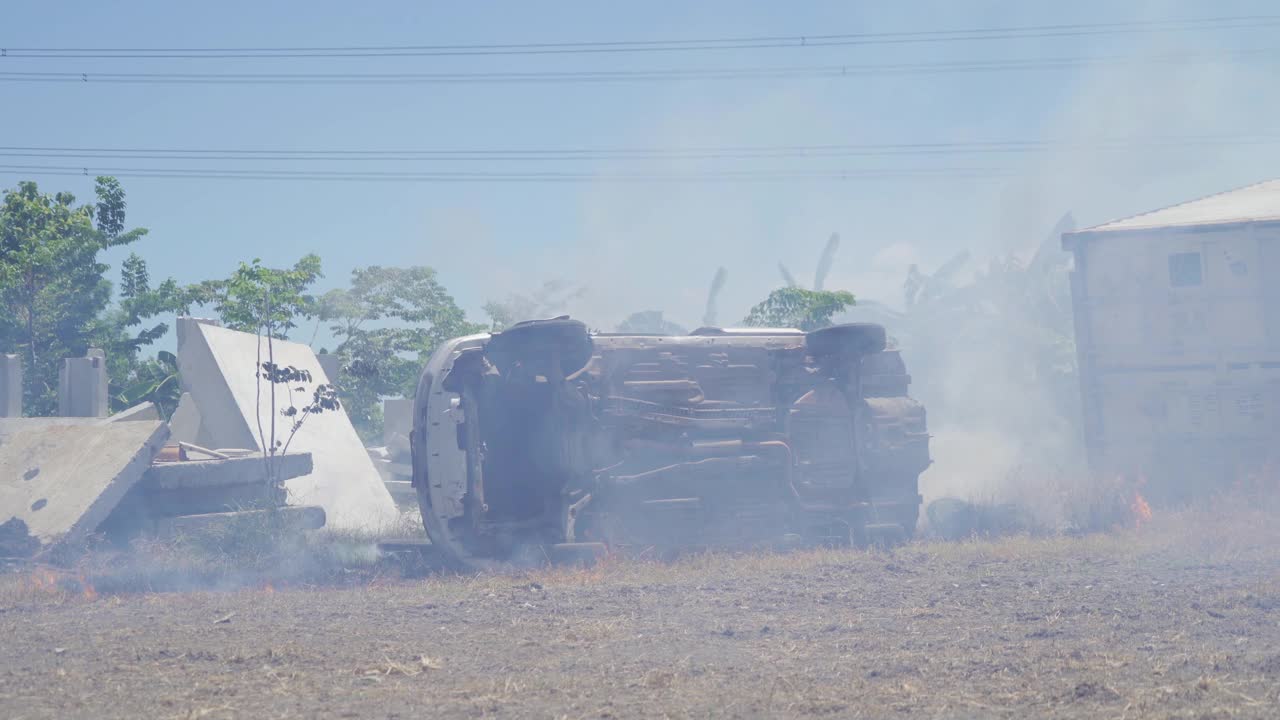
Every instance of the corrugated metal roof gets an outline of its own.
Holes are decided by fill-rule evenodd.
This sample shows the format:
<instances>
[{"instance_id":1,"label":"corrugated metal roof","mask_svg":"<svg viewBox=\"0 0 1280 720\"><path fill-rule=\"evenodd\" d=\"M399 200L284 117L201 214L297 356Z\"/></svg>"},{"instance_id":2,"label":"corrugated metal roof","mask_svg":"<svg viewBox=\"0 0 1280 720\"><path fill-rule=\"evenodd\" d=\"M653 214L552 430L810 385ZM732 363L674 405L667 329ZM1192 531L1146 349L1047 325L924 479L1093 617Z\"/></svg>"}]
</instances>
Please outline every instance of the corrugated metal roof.
<instances>
[{"instance_id":1,"label":"corrugated metal roof","mask_svg":"<svg viewBox=\"0 0 1280 720\"><path fill-rule=\"evenodd\" d=\"M1116 220L1083 230L1082 233L1141 230L1162 227L1177 227L1280 220L1280 179L1262 182L1122 219Z\"/></svg>"}]
</instances>

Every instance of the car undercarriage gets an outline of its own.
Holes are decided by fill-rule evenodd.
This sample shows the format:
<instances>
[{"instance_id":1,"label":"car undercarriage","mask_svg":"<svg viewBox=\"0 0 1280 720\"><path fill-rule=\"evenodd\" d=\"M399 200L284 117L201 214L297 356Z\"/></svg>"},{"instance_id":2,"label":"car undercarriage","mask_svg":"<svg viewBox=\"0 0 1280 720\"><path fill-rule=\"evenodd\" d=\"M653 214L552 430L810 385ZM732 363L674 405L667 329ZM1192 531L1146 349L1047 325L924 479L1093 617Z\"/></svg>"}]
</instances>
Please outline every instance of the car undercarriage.
<instances>
[{"instance_id":1,"label":"car undercarriage","mask_svg":"<svg viewBox=\"0 0 1280 720\"><path fill-rule=\"evenodd\" d=\"M413 435L414 479L428 536L458 565L476 567L586 548L733 548L786 543L862 544L883 537L908 537L915 529L920 501L917 476L930 464L924 408L906 394L910 380L897 350L886 350L884 328L862 324L837 326L808 333L785 329L701 329L687 336L597 334L573 319L558 318L519 324L501 333L455 339L436 352L423 374L416 398Z\"/></svg>"}]
</instances>

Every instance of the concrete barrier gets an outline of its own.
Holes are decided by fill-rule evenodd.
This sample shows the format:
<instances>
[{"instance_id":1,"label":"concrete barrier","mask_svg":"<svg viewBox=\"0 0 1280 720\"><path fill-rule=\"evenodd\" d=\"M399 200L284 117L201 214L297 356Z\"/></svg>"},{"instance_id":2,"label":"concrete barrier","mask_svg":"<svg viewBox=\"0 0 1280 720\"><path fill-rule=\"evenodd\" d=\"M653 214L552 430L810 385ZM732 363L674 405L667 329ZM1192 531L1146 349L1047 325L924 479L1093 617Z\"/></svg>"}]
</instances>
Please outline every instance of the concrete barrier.
<instances>
[{"instance_id":1,"label":"concrete barrier","mask_svg":"<svg viewBox=\"0 0 1280 720\"><path fill-rule=\"evenodd\" d=\"M26 522L31 534L44 545L79 542L95 531L146 472L168 436L168 427L158 420L114 423L55 423L33 419L13 421L0 442L0 517L17 517Z\"/></svg>"},{"instance_id":2,"label":"concrete barrier","mask_svg":"<svg viewBox=\"0 0 1280 720\"><path fill-rule=\"evenodd\" d=\"M271 419L268 397L271 387L264 380L260 385L256 373L260 347L257 335L230 330L190 318L178 319L178 358L184 392L189 393L199 416L198 439L178 438L209 448L261 448L258 426L268 427ZM313 458L313 473L286 481L289 505L317 505L324 508L330 526L346 529L381 530L398 522L398 510L344 410L310 416L290 445L290 452L309 452ZM309 346L286 341L273 342L275 363L307 370L313 376L302 392L293 391L292 404L299 407L309 401L313 387L329 380ZM288 436L291 419L276 416L278 439ZM290 404L288 387L277 386L277 410ZM261 344L261 360L268 359L265 339Z\"/></svg>"},{"instance_id":3,"label":"concrete barrier","mask_svg":"<svg viewBox=\"0 0 1280 720\"><path fill-rule=\"evenodd\" d=\"M0 417L21 417L23 410L23 381L21 357L14 354L0 354Z\"/></svg>"},{"instance_id":4,"label":"concrete barrier","mask_svg":"<svg viewBox=\"0 0 1280 720\"><path fill-rule=\"evenodd\" d=\"M106 417L109 411L107 370L104 352L99 349L90 349L84 358L65 358L59 374L59 415L65 417Z\"/></svg>"},{"instance_id":5,"label":"concrete barrier","mask_svg":"<svg viewBox=\"0 0 1280 720\"><path fill-rule=\"evenodd\" d=\"M317 354L317 360L326 377L331 383L340 384L339 379L341 360L340 356L329 353Z\"/></svg>"},{"instance_id":6,"label":"concrete barrier","mask_svg":"<svg viewBox=\"0 0 1280 720\"><path fill-rule=\"evenodd\" d=\"M406 438L410 437L412 429L412 416L414 402L412 398L389 398L383 400L383 413L384 419L383 444L391 448L394 444L392 438L397 435Z\"/></svg>"},{"instance_id":7,"label":"concrete barrier","mask_svg":"<svg viewBox=\"0 0 1280 720\"><path fill-rule=\"evenodd\" d=\"M233 533L265 532L264 538L269 540L272 532L296 532L318 529L326 525L326 514L322 508L314 506L297 506L277 509L267 509L191 515L161 519L156 525L156 535L163 539L190 538L204 536L223 536Z\"/></svg>"}]
</instances>

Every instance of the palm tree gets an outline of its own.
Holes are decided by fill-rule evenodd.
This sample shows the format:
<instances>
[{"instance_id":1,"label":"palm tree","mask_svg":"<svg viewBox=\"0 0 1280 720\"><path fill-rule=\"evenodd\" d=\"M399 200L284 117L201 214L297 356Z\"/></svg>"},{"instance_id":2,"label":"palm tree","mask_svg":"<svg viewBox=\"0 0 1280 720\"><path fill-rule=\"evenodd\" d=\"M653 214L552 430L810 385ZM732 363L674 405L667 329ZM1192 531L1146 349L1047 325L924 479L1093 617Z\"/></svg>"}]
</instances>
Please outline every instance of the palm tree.
<instances>
[{"instance_id":1,"label":"palm tree","mask_svg":"<svg viewBox=\"0 0 1280 720\"><path fill-rule=\"evenodd\" d=\"M709 291L704 314L702 321L703 326L712 327L716 325L717 321L717 300L727 281L727 271L725 267L721 266L717 270L713 278Z\"/></svg>"},{"instance_id":2,"label":"palm tree","mask_svg":"<svg viewBox=\"0 0 1280 720\"><path fill-rule=\"evenodd\" d=\"M840 237L838 233L832 233L819 257L817 265L812 289L816 291L822 291L827 277L833 265L835 256L840 244ZM791 288L801 287L797 280L784 263L778 262L778 269L783 278L786 287Z\"/></svg>"}]
</instances>

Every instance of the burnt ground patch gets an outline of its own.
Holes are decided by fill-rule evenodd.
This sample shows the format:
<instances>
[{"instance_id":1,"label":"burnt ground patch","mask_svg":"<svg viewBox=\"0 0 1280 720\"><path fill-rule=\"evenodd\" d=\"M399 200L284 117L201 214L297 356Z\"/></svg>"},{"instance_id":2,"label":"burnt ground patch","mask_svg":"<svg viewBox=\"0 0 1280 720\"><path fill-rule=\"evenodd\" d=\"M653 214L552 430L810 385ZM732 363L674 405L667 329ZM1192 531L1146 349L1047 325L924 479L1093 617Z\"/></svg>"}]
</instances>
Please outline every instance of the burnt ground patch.
<instances>
[{"instance_id":1,"label":"burnt ground patch","mask_svg":"<svg viewBox=\"0 0 1280 720\"><path fill-rule=\"evenodd\" d=\"M695 556L668 563L616 559L590 569L408 579L379 577L347 586L265 586L222 592L97 594L33 587L29 574L11 574L0 580L0 714L7 717L761 717L1124 717L1223 718L1280 716L1280 555L1274 511L1226 510L1159 516L1147 527L1079 538L1008 538L986 542L916 543L887 552L841 551Z\"/></svg>"}]
</instances>

